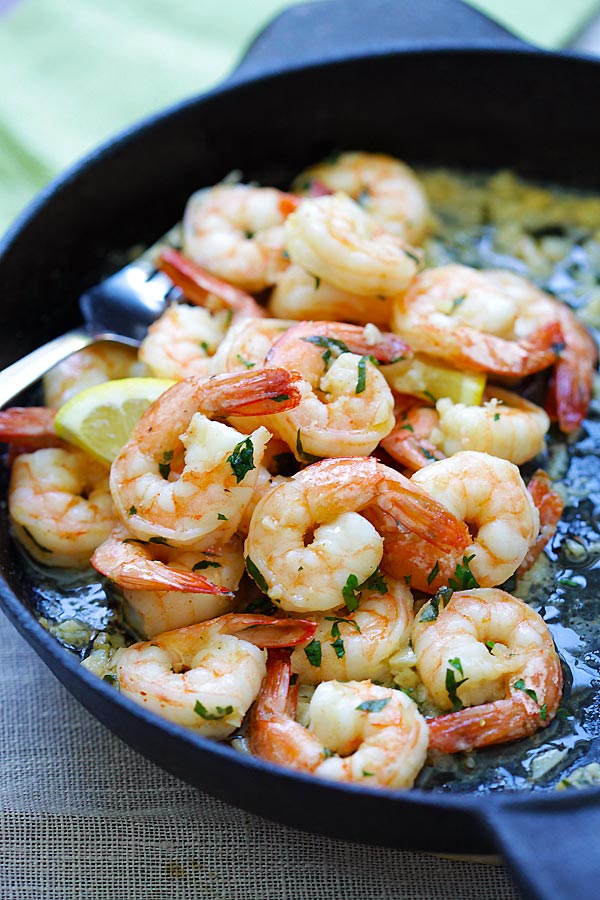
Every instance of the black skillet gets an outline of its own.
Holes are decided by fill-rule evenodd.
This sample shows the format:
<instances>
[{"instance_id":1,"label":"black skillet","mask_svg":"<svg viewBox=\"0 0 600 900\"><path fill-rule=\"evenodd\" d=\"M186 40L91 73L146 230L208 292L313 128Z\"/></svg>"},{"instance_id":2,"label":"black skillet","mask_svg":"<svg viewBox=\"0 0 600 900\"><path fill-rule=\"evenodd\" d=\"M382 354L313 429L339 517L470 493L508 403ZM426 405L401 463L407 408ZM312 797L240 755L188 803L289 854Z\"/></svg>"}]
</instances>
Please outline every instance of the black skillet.
<instances>
[{"instance_id":1,"label":"black skillet","mask_svg":"<svg viewBox=\"0 0 600 900\"><path fill-rule=\"evenodd\" d=\"M223 86L142 123L97 151L44 191L0 244L0 365L5 365L79 322L77 297L107 271L107 261L137 242L151 242L179 218L186 198L194 188L217 181L235 167L258 182L287 184L293 174L337 148L383 150L409 160L467 168L509 167L526 176L599 189L600 65L593 61L535 51L457 0L332 0L289 9L259 36L236 71ZM600 895L600 791L451 793L419 790L399 793L333 785L263 764L152 716L82 669L78 660L45 632L32 614L32 597L24 567L10 540L4 514L0 539L0 596L6 613L60 680L83 705L131 746L179 777L237 806L302 829L346 839L411 849L464 854L502 852L525 896L544 900L596 900Z\"/></svg>"}]
</instances>

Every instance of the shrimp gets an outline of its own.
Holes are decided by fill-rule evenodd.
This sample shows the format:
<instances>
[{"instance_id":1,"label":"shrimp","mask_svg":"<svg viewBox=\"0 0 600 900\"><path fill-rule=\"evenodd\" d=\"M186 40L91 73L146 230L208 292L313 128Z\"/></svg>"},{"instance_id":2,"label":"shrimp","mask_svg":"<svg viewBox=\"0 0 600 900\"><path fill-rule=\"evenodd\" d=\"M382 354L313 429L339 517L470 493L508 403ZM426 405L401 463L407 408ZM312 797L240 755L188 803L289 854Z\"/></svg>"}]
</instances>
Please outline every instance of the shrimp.
<instances>
[{"instance_id":1,"label":"shrimp","mask_svg":"<svg viewBox=\"0 0 600 900\"><path fill-rule=\"evenodd\" d=\"M191 196L186 207L183 224L184 253L216 275L248 291L258 292L273 284L277 276L289 263L283 252L283 224L288 213L295 207L297 199L273 188L262 188L239 184L221 184L197 192Z\"/></svg>"},{"instance_id":2,"label":"shrimp","mask_svg":"<svg viewBox=\"0 0 600 900\"><path fill-rule=\"evenodd\" d=\"M309 727L305 728L295 720L298 685L291 684L289 659L282 654L269 652L266 682L252 711L248 733L249 746L253 753L271 762L314 774L319 777L340 782L352 782L390 788L410 788L425 761L428 741L428 725L412 700L401 691L374 685L370 681L324 682L317 687L309 705Z\"/></svg>"},{"instance_id":3,"label":"shrimp","mask_svg":"<svg viewBox=\"0 0 600 900\"><path fill-rule=\"evenodd\" d=\"M45 405L57 409L78 393L87 388L111 380L146 375L145 366L138 360L136 349L119 344L104 341L74 353L59 363L44 375L43 382Z\"/></svg>"},{"instance_id":4,"label":"shrimp","mask_svg":"<svg viewBox=\"0 0 600 900\"><path fill-rule=\"evenodd\" d=\"M279 338L267 356L266 363L302 373L302 380L299 387L303 398L299 406L278 416L274 427L278 435L285 440L301 462L313 457L362 456L371 453L382 438L390 432L394 425L393 396L385 379L371 361L371 357L387 360L411 353L406 345L391 335L349 324L322 322L302 322L291 328Z\"/></svg>"},{"instance_id":5,"label":"shrimp","mask_svg":"<svg viewBox=\"0 0 600 900\"><path fill-rule=\"evenodd\" d=\"M297 265L292 264L279 275L269 300L269 309L274 316L301 320L305 319L347 321L363 325L370 322L380 327L388 328L391 320L393 297L381 295L361 295L344 290L313 276Z\"/></svg>"},{"instance_id":6,"label":"shrimp","mask_svg":"<svg viewBox=\"0 0 600 900\"><path fill-rule=\"evenodd\" d=\"M234 594L244 572L244 561L241 541L236 537L224 545L210 548L205 551L174 550L159 544L144 544L132 538L122 526L115 530L107 540L97 548L91 559L92 566L123 589L125 617L136 631L149 637L170 630L210 619L231 611L234 605Z\"/></svg>"},{"instance_id":7,"label":"shrimp","mask_svg":"<svg viewBox=\"0 0 600 900\"><path fill-rule=\"evenodd\" d=\"M521 576L531 568L545 547L553 537L564 508L564 500L558 491L554 490L549 476L542 470L537 470L529 481L528 488L540 516L540 530L537 538L528 551L525 557L517 570L517 576Z\"/></svg>"},{"instance_id":8,"label":"shrimp","mask_svg":"<svg viewBox=\"0 0 600 900\"><path fill-rule=\"evenodd\" d=\"M302 470L287 482L272 489L256 506L245 545L247 568L263 591L285 610L295 612L336 610L345 601L349 609L356 606L357 597L379 565L383 551L383 540L377 531L359 512L370 506L379 506L392 518L443 551L468 544L468 531L465 525L400 474L369 457L323 460Z\"/></svg>"},{"instance_id":9,"label":"shrimp","mask_svg":"<svg viewBox=\"0 0 600 900\"><path fill-rule=\"evenodd\" d=\"M343 192L358 202L363 209L391 232L407 239L412 243L420 243L429 229L431 217L425 192L417 176L409 166L394 157L379 153L347 152L333 158L327 159L301 173L294 181L293 188L296 193L303 193L315 184L335 192Z\"/></svg>"},{"instance_id":10,"label":"shrimp","mask_svg":"<svg viewBox=\"0 0 600 900\"><path fill-rule=\"evenodd\" d=\"M258 694L265 672L265 652L258 647L286 647L307 639L314 630L314 623L298 620L270 618L262 615L228 614L221 617L155 636L150 642L137 643L119 652L117 675L120 690L135 702L178 724L193 728L210 738L224 739L240 726L246 712Z\"/></svg>"},{"instance_id":11,"label":"shrimp","mask_svg":"<svg viewBox=\"0 0 600 900\"><path fill-rule=\"evenodd\" d=\"M32 450L48 447L66 447L65 443L55 434L54 425L56 410L45 407L12 407L0 411L0 442L12 445L16 447Z\"/></svg>"},{"instance_id":12,"label":"shrimp","mask_svg":"<svg viewBox=\"0 0 600 900\"><path fill-rule=\"evenodd\" d=\"M266 357L277 339L290 327L294 325L294 321L275 318L258 318L244 320L232 325L220 346L214 358L214 372L236 372L254 368L263 365Z\"/></svg>"},{"instance_id":13,"label":"shrimp","mask_svg":"<svg viewBox=\"0 0 600 900\"><path fill-rule=\"evenodd\" d=\"M447 459L435 462L411 475L411 484L418 486L468 526L472 535L467 546L457 544L449 553L442 553L416 536L400 529L393 523L387 530L380 516L374 517L369 510L369 517L386 537L382 565L393 577L409 579L411 587L431 594L448 583L466 587L492 587L502 583L515 572L538 537L539 529L539 514L515 464L475 451L462 451Z\"/></svg>"},{"instance_id":14,"label":"shrimp","mask_svg":"<svg viewBox=\"0 0 600 900\"><path fill-rule=\"evenodd\" d=\"M247 437L220 423L208 421L214 415L271 413L299 402L298 375L278 369L260 369L244 373L216 376L209 380L189 379L173 386L148 408L134 429L131 437L112 464L110 478L111 490L119 516L134 536L143 540L166 541L173 547L202 549L218 541L226 541L234 534L251 497L269 432L262 426Z\"/></svg>"},{"instance_id":15,"label":"shrimp","mask_svg":"<svg viewBox=\"0 0 600 900\"><path fill-rule=\"evenodd\" d=\"M265 316L264 309L258 305L252 296L216 277L172 248L168 248L159 256L158 265L184 293L186 298L197 306L173 304L150 327L140 349L140 356L154 376L180 379L194 375L205 376L222 371L215 357L217 350L230 330L237 325L244 327L249 320L259 320Z\"/></svg>"},{"instance_id":16,"label":"shrimp","mask_svg":"<svg viewBox=\"0 0 600 900\"><path fill-rule=\"evenodd\" d=\"M485 389L483 406L471 406L461 403L455 404L447 397L436 402L437 420L430 432L430 440L448 456L462 450L471 450L484 452L520 465L541 453L545 447L545 437L550 425L549 417L543 409L514 393L494 386Z\"/></svg>"},{"instance_id":17,"label":"shrimp","mask_svg":"<svg viewBox=\"0 0 600 900\"><path fill-rule=\"evenodd\" d=\"M510 273L491 271L481 272L462 265L449 265L424 271L414 279L406 291L395 298L392 320L392 329L406 339L414 349L445 360L459 368L521 377L547 368L556 362L558 345L564 340L563 325L559 315L560 305L530 285L536 303L531 303L531 297L519 296L511 289L514 276Z\"/></svg>"},{"instance_id":18,"label":"shrimp","mask_svg":"<svg viewBox=\"0 0 600 900\"><path fill-rule=\"evenodd\" d=\"M435 409L408 395L396 397L395 409L396 415L396 423L392 431L381 442L381 447L396 461L411 471L415 471L428 465L433 461L443 459L444 455L430 439L431 434L438 421L439 417Z\"/></svg>"},{"instance_id":19,"label":"shrimp","mask_svg":"<svg viewBox=\"0 0 600 900\"><path fill-rule=\"evenodd\" d=\"M291 261L312 275L340 289L361 295L376 296L393 295L405 290L419 269L421 258L420 253L400 238L386 230L349 198L342 194L303 200L297 210L289 216L285 224L285 245Z\"/></svg>"},{"instance_id":20,"label":"shrimp","mask_svg":"<svg viewBox=\"0 0 600 900\"><path fill-rule=\"evenodd\" d=\"M317 683L336 679L343 681L360 681L367 679L382 682L389 678L388 658L408 643L413 617L413 598L405 584L387 577L374 579L376 587L368 588L362 592L359 606L349 614L345 608L336 615L310 615L318 624L312 643L313 649L318 644L317 655L307 651L307 645L297 645L291 656L292 670L297 673L303 683Z\"/></svg>"},{"instance_id":21,"label":"shrimp","mask_svg":"<svg viewBox=\"0 0 600 900\"><path fill-rule=\"evenodd\" d=\"M524 602L497 588L454 593L444 608L440 607L435 616L430 602L416 615L412 637L418 673L434 702L440 709L456 711L429 720L430 748L449 753L520 739L551 723L558 708L562 689L562 673L559 659L547 626L539 614Z\"/></svg>"},{"instance_id":22,"label":"shrimp","mask_svg":"<svg viewBox=\"0 0 600 900\"><path fill-rule=\"evenodd\" d=\"M17 457L13 463L9 491L9 512L16 537L34 559L48 566L75 568L87 566L94 549L105 540L113 529L116 520L108 484L108 476L105 467L94 461L81 451L73 448L44 448Z\"/></svg>"}]
</instances>

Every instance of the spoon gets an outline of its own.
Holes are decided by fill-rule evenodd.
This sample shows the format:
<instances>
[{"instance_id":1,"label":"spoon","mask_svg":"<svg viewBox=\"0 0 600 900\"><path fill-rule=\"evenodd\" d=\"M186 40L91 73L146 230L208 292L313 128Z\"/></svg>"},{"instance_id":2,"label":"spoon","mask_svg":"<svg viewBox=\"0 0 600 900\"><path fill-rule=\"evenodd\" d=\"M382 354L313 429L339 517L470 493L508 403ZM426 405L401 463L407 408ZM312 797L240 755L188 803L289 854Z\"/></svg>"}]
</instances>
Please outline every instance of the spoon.
<instances>
[{"instance_id":1,"label":"spoon","mask_svg":"<svg viewBox=\"0 0 600 900\"><path fill-rule=\"evenodd\" d=\"M33 384L58 363L75 352L100 341L108 341L138 347L145 335L148 327L166 308L170 292L174 290L173 282L163 273L157 270L152 260L158 245L154 246L141 257L83 294L78 301L85 324L43 345L0 372L0 407L9 403L19 394ZM164 248L165 237L158 244Z\"/></svg>"}]
</instances>

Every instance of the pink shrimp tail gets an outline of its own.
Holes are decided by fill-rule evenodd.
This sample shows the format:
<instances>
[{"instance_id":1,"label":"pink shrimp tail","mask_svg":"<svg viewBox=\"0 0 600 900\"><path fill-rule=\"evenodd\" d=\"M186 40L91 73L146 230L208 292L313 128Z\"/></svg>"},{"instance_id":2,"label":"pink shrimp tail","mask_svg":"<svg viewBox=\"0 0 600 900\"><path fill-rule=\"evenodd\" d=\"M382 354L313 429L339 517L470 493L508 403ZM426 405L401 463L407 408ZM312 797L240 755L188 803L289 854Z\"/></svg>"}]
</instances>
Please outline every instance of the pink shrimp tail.
<instances>
[{"instance_id":1,"label":"pink shrimp tail","mask_svg":"<svg viewBox=\"0 0 600 900\"><path fill-rule=\"evenodd\" d=\"M64 446L64 442L59 439L54 430L54 421L56 414L56 410L45 407L14 407L0 411L0 442L16 445L21 448L36 449L47 447L59 447Z\"/></svg>"},{"instance_id":2,"label":"pink shrimp tail","mask_svg":"<svg viewBox=\"0 0 600 900\"><path fill-rule=\"evenodd\" d=\"M540 529L537 539L530 548L518 569L516 575L520 576L529 570L541 553L544 548L553 537L564 508L564 501L561 495L553 489L551 480L544 470L537 470L532 477L528 485L529 492L538 510L540 518Z\"/></svg>"},{"instance_id":3,"label":"pink shrimp tail","mask_svg":"<svg viewBox=\"0 0 600 900\"><path fill-rule=\"evenodd\" d=\"M220 415L264 415L275 414L298 406L303 398L297 385L302 379L299 373L275 367L214 376L209 382L212 396L205 398L204 408ZM177 384L170 390L177 391Z\"/></svg>"},{"instance_id":4,"label":"pink shrimp tail","mask_svg":"<svg viewBox=\"0 0 600 900\"><path fill-rule=\"evenodd\" d=\"M240 613L230 613L211 621L213 625L219 623L219 630L224 633L238 635L243 639L262 648L287 648L311 640L315 633L317 626L316 622L309 620L265 616L260 614Z\"/></svg>"},{"instance_id":5,"label":"pink shrimp tail","mask_svg":"<svg viewBox=\"0 0 600 900\"><path fill-rule=\"evenodd\" d=\"M194 572L185 572L173 569L159 561L149 560L122 563L115 568L106 564L102 555L97 550L91 559L92 566L99 572L113 581L124 589L135 590L166 591L227 595L232 596L232 592L226 588L218 586L209 581L203 576Z\"/></svg>"},{"instance_id":6,"label":"pink shrimp tail","mask_svg":"<svg viewBox=\"0 0 600 900\"><path fill-rule=\"evenodd\" d=\"M184 294L186 298L197 305L204 306L208 294L213 294L221 299L233 310L250 318L266 317L266 311L256 302L252 296L244 291L213 275L208 271L173 248L166 248L161 254L158 260L158 266Z\"/></svg>"},{"instance_id":7,"label":"pink shrimp tail","mask_svg":"<svg viewBox=\"0 0 600 900\"><path fill-rule=\"evenodd\" d=\"M446 753L453 753L511 741L533 734L541 724L549 724L549 720L541 723L539 715L533 715L527 705L514 698L509 698L478 706L470 707L428 720L429 732L429 748Z\"/></svg>"}]
</instances>

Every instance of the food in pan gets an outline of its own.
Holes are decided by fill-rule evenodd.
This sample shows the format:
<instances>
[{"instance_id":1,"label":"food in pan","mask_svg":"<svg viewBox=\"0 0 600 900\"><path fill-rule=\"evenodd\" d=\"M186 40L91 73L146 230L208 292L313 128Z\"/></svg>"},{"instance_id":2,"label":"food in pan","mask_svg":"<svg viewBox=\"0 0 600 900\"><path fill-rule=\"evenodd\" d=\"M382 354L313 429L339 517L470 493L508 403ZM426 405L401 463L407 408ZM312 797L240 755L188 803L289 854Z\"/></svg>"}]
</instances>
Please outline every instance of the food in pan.
<instances>
[{"instance_id":1,"label":"food in pan","mask_svg":"<svg viewBox=\"0 0 600 900\"><path fill-rule=\"evenodd\" d=\"M118 596L124 627L91 636L83 653L85 666L115 682L126 696L173 721L277 763L335 780L406 789L448 757L532 736L560 718L564 671L533 586L545 577L546 549L561 519L568 480L557 490L560 453L575 445L592 398L597 355L592 335L550 282L563 258L584 240L582 218L600 218L591 201L523 186L508 175L474 179L448 173L424 173L422 182L404 163L382 154L347 153L309 168L295 179L291 192L227 182L194 194L184 214L182 250L165 249L158 263L180 290L180 296L150 328L138 354L102 345L61 364L45 381L49 407L1 412L0 435L10 446L9 507L15 538L42 567L95 568L106 580L111 598ZM543 231L537 239L520 227L502 192ZM600 302L594 285L582 296L590 323ZM121 440L113 426L115 413L129 423ZM65 641L65 628L44 619Z\"/></svg>"}]
</instances>

